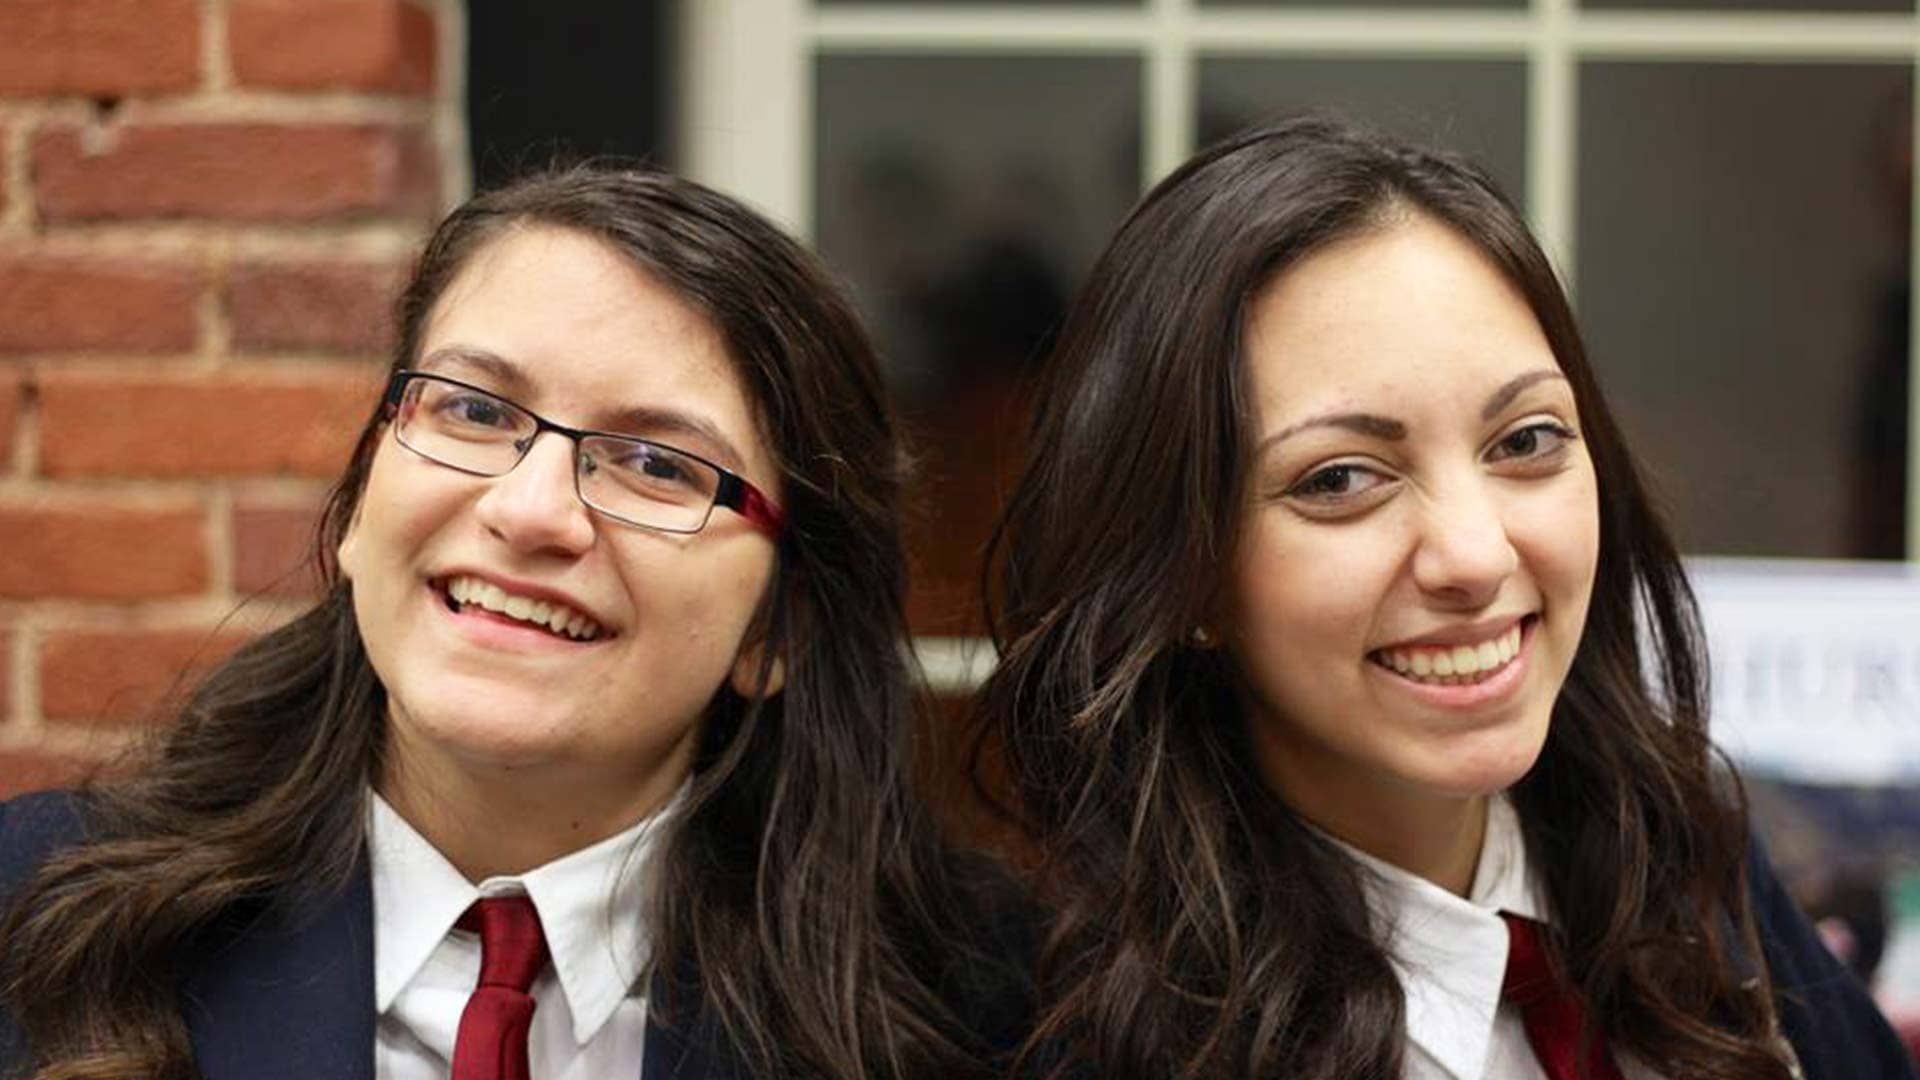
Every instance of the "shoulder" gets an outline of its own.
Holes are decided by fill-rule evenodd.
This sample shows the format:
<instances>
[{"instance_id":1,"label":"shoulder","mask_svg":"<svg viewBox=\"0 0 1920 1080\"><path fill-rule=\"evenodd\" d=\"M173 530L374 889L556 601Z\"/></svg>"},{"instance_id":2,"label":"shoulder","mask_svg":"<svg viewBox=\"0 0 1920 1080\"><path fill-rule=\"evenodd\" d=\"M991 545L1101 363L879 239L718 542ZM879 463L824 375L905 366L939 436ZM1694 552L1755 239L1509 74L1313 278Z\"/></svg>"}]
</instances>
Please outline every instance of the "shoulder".
<instances>
[{"instance_id":1,"label":"shoulder","mask_svg":"<svg viewBox=\"0 0 1920 1080\"><path fill-rule=\"evenodd\" d=\"M0 803L0 913L4 913L11 897L46 859L60 849L82 841L85 832L79 796L65 791L24 796ZM0 1004L0 1075L17 1066L24 1056L20 1036L7 1009Z\"/></svg>"},{"instance_id":2,"label":"shoulder","mask_svg":"<svg viewBox=\"0 0 1920 1080\"><path fill-rule=\"evenodd\" d=\"M1907 1053L1859 981L1828 952L1774 874L1761 842L1756 837L1749 846L1748 869L1751 900L1758 934L1780 1012L1783 1032L1796 1051L1808 1080L1858 1076L1913 1078L1913 1067Z\"/></svg>"},{"instance_id":3,"label":"shoulder","mask_svg":"<svg viewBox=\"0 0 1920 1080\"><path fill-rule=\"evenodd\" d=\"M10 895L49 857L58 850L81 842L86 834L82 797L74 792L59 791L31 794L0 803L0 899Z\"/></svg>"}]
</instances>

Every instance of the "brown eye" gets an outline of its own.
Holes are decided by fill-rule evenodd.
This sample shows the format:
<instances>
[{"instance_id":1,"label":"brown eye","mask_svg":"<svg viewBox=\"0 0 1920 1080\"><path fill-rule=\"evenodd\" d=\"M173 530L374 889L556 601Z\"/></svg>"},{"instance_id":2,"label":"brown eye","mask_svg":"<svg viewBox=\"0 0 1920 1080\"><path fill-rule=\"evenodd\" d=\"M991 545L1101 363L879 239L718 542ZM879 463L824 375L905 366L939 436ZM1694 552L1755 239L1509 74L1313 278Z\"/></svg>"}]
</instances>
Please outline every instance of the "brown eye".
<instances>
[{"instance_id":1,"label":"brown eye","mask_svg":"<svg viewBox=\"0 0 1920 1080\"><path fill-rule=\"evenodd\" d=\"M1572 431L1556 423L1540 422L1516 429L1496 443L1490 456L1493 460L1523 460L1543 457L1560 451L1577 437Z\"/></svg>"},{"instance_id":2,"label":"brown eye","mask_svg":"<svg viewBox=\"0 0 1920 1080\"><path fill-rule=\"evenodd\" d=\"M1289 494L1312 496L1337 496L1351 493L1356 482L1356 475L1360 470L1353 466L1340 465L1319 470L1310 475L1290 490Z\"/></svg>"},{"instance_id":3,"label":"brown eye","mask_svg":"<svg viewBox=\"0 0 1920 1080\"><path fill-rule=\"evenodd\" d=\"M1388 478L1374 470L1358 464L1333 464L1313 471L1284 492L1287 497L1311 503L1337 504L1364 494L1388 482Z\"/></svg>"}]
</instances>

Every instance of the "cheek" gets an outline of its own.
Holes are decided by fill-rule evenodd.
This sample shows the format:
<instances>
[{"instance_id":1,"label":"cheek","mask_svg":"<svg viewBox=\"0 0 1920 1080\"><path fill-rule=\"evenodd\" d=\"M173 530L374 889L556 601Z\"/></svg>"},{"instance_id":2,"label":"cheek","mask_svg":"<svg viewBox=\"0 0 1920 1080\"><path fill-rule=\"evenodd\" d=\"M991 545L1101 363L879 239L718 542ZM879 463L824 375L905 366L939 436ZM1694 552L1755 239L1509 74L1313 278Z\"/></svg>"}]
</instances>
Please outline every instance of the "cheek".
<instances>
[{"instance_id":1,"label":"cheek","mask_svg":"<svg viewBox=\"0 0 1920 1080\"><path fill-rule=\"evenodd\" d=\"M1274 682L1316 678L1327 673L1330 665L1361 660L1382 603L1391 589L1394 560L1379 538L1356 528L1323 528L1300 522L1266 520L1248 531L1235 571L1230 633L1242 662L1257 681L1272 686ZM1263 516L1277 519L1279 510Z\"/></svg>"},{"instance_id":2,"label":"cheek","mask_svg":"<svg viewBox=\"0 0 1920 1080\"><path fill-rule=\"evenodd\" d=\"M430 473L412 469L410 462L390 452L390 444L383 444L375 456L348 530L337 551L342 571L361 592L391 583L386 579L413 558L438 526L449 518L462 498L456 474L448 474L452 484Z\"/></svg>"},{"instance_id":3,"label":"cheek","mask_svg":"<svg viewBox=\"0 0 1920 1080\"><path fill-rule=\"evenodd\" d=\"M1516 538L1527 558L1536 568L1540 587L1552 598L1583 613L1590 595L1597 569L1600 529L1597 491L1590 464L1565 478L1567 482L1556 487L1548 498L1537 501L1527 515L1524 535Z\"/></svg>"},{"instance_id":4,"label":"cheek","mask_svg":"<svg viewBox=\"0 0 1920 1080\"><path fill-rule=\"evenodd\" d=\"M642 626L651 623L671 633L680 657L713 655L714 661L730 663L752 620L771 575L771 559L767 553L744 550L715 551L712 558L694 558L702 553L697 547L675 550L646 547L621 552L622 575Z\"/></svg>"}]
</instances>

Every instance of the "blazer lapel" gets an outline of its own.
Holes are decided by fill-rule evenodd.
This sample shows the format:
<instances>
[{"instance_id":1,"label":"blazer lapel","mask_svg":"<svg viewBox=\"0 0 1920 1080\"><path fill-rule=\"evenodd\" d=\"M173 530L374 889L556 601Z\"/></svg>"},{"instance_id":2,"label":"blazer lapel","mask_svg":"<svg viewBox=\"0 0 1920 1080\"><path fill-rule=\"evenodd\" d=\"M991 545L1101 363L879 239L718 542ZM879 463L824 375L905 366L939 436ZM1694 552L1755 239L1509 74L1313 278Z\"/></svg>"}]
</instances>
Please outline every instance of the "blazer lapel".
<instances>
[{"instance_id":1,"label":"blazer lapel","mask_svg":"<svg viewBox=\"0 0 1920 1080\"><path fill-rule=\"evenodd\" d=\"M183 986L183 1004L198 1065L204 1080L301 1080L322 1076L339 1080L372 1080L374 1071L373 930L370 877L364 863L343 892L290 917L261 917L216 938L192 963Z\"/></svg>"},{"instance_id":2,"label":"blazer lapel","mask_svg":"<svg viewBox=\"0 0 1920 1080\"><path fill-rule=\"evenodd\" d=\"M669 980L656 973L650 988L647 1030L643 1057L642 1080L748 1080L749 1074L735 1052L722 1024L706 1007L697 977ZM670 998L678 1004L665 1010L673 1014L672 1023L662 1023L662 1007Z\"/></svg>"}]
</instances>

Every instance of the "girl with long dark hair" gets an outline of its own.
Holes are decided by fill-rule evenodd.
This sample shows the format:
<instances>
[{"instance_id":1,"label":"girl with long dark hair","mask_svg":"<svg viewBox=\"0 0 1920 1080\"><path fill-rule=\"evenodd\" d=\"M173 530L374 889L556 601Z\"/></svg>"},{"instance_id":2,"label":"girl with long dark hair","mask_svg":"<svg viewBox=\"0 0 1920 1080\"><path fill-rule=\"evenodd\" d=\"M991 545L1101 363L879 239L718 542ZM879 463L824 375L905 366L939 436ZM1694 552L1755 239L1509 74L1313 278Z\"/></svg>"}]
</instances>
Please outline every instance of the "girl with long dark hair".
<instances>
[{"instance_id":1,"label":"girl with long dark hair","mask_svg":"<svg viewBox=\"0 0 1920 1080\"><path fill-rule=\"evenodd\" d=\"M1018 999L968 944L981 940L971 878L955 873L910 790L909 738L916 708L905 652L899 454L869 339L816 261L749 209L695 184L654 172L593 165L527 179L463 205L433 235L399 304L399 342L389 380L323 517L324 598L309 612L247 646L198 685L147 761L125 778L0 806L0 1072L38 1079L317 1077L605 1077L759 1076L892 1078L981 1076Z\"/></svg>"},{"instance_id":2,"label":"girl with long dark hair","mask_svg":"<svg viewBox=\"0 0 1920 1080\"><path fill-rule=\"evenodd\" d=\"M981 698L986 733L1040 854L1039 885L1058 914L1042 960L1043 1017L1034 1038L1070 1045L1098 1076L1199 1078L1747 1078L1908 1076L1905 1057L1860 989L1818 946L1751 845L1737 779L1717 765L1706 727L1706 667L1690 588L1600 392L1557 278L1515 209L1474 166L1316 118L1245 134L1198 155L1151 191L1121 228L1070 311L1041 390L1027 467L995 540L992 608L1001 662Z\"/></svg>"}]
</instances>

